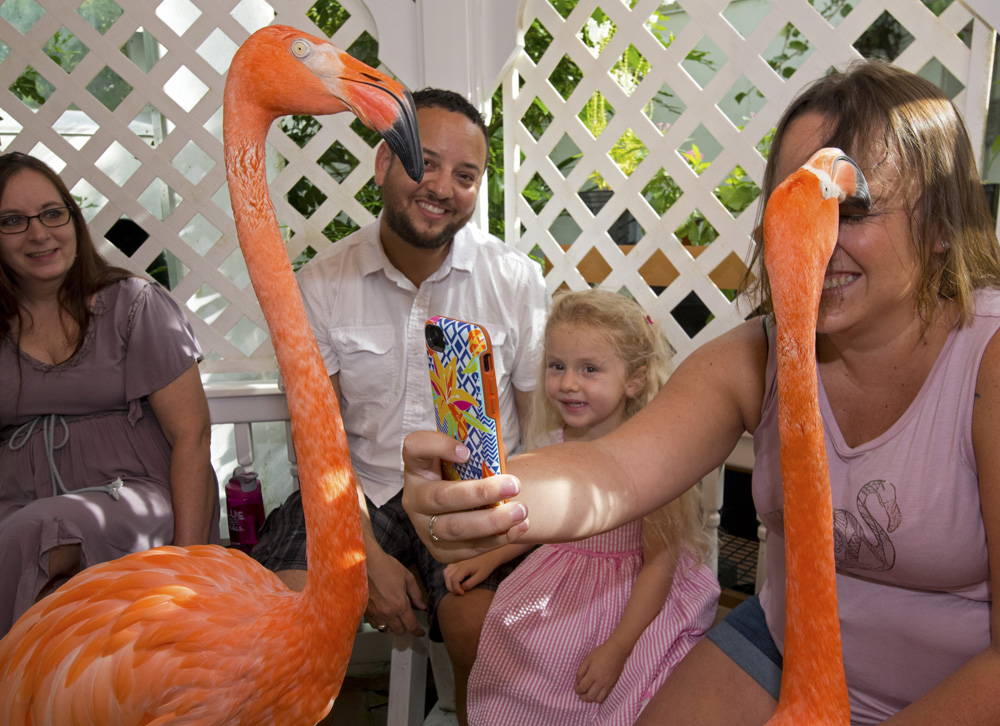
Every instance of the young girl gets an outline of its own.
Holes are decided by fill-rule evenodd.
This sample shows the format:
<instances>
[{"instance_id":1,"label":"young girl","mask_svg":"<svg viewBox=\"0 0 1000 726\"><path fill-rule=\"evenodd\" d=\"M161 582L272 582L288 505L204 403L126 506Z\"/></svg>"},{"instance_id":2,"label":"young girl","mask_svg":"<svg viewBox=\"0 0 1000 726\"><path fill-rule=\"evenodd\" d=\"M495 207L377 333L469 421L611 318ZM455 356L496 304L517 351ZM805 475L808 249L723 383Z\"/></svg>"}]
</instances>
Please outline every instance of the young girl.
<instances>
[{"instance_id":1,"label":"young girl","mask_svg":"<svg viewBox=\"0 0 1000 726\"><path fill-rule=\"evenodd\" d=\"M712 624L719 594L719 583L703 561L711 546L704 532L700 502L696 487L659 511L609 532L568 544L547 544L538 548L500 585L486 618L468 688L469 724L630 724L680 660ZM664 338L637 303L611 292L592 290L557 297L546 328L542 380L536 392L526 438L530 446L592 440L611 432L650 401L667 378L668 360ZM447 567L444 578L451 592L462 594L500 565L531 548L514 544Z\"/></svg>"}]
</instances>

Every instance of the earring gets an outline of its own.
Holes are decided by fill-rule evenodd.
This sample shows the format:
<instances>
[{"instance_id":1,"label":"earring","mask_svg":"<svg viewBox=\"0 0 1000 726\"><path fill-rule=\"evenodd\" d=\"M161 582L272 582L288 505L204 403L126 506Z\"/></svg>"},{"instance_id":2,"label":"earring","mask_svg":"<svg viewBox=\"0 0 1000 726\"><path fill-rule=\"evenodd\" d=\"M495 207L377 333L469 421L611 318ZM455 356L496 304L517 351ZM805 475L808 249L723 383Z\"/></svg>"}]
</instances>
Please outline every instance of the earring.
<instances>
[{"instance_id":1,"label":"earring","mask_svg":"<svg viewBox=\"0 0 1000 726\"><path fill-rule=\"evenodd\" d=\"M950 241L946 240L941 240L940 245L942 250L945 252L949 249L950 249Z\"/></svg>"}]
</instances>

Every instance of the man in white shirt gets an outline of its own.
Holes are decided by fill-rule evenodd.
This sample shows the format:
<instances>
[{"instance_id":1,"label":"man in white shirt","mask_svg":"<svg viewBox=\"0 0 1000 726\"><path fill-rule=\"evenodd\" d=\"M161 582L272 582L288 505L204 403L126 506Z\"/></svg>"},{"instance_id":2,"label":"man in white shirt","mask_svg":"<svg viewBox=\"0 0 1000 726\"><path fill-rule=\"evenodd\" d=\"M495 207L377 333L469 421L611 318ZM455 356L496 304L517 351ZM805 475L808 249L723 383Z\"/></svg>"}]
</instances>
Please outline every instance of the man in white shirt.
<instances>
[{"instance_id":1,"label":"man in white shirt","mask_svg":"<svg viewBox=\"0 0 1000 726\"><path fill-rule=\"evenodd\" d=\"M487 329L493 345L501 414L501 429L506 450L512 453L520 443L520 426L538 378L548 297L539 264L470 224L486 166L488 143L482 117L463 97L448 91L425 89L414 94L425 164L424 180L414 183L385 143L376 151L375 180L382 190L383 210L377 221L339 241L315 257L298 275L304 303L341 406L353 464L367 507L362 507L369 581L368 621L380 630L423 635L412 609L428 609L432 637L442 636L454 666L459 721L465 723L465 686L475 655L481 626L497 585L516 562L462 596L446 592L443 577L444 565L434 560L413 529L402 505L402 441L409 432L435 428L424 338L424 322L437 314L477 323ZM305 529L297 491L269 517L253 555L296 590L305 586ZM409 567L417 567L427 593L427 602Z\"/></svg>"}]
</instances>

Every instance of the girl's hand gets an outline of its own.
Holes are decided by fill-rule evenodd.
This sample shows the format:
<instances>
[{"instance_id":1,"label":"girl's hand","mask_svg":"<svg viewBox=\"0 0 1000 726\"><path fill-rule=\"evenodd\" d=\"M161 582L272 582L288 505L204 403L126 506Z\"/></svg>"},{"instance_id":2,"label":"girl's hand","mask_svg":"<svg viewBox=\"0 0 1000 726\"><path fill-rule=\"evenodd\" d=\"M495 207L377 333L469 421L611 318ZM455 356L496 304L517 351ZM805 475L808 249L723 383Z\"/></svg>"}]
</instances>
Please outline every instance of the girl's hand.
<instances>
[{"instance_id":1,"label":"girl's hand","mask_svg":"<svg viewBox=\"0 0 1000 726\"><path fill-rule=\"evenodd\" d=\"M468 449L445 434L438 432L415 432L405 438L403 450L404 472L403 504L420 538L438 560L445 562L456 562L496 548L521 536L528 529L527 508L519 502L499 503L517 494L519 487L517 479L508 475L498 475L487 479L458 482L442 480L440 466L441 461L461 462L469 457ZM488 509L475 509L484 506Z\"/></svg>"},{"instance_id":2,"label":"girl's hand","mask_svg":"<svg viewBox=\"0 0 1000 726\"><path fill-rule=\"evenodd\" d=\"M480 556L449 565L445 568L444 575L445 583L449 591L457 595L463 595L485 580L493 572L493 565Z\"/></svg>"},{"instance_id":3,"label":"girl's hand","mask_svg":"<svg viewBox=\"0 0 1000 726\"><path fill-rule=\"evenodd\" d=\"M613 689L620 677L629 653L615 646L611 641L607 641L590 652L584 659L578 670L575 690L582 701L587 702L599 703L603 702Z\"/></svg>"}]
</instances>

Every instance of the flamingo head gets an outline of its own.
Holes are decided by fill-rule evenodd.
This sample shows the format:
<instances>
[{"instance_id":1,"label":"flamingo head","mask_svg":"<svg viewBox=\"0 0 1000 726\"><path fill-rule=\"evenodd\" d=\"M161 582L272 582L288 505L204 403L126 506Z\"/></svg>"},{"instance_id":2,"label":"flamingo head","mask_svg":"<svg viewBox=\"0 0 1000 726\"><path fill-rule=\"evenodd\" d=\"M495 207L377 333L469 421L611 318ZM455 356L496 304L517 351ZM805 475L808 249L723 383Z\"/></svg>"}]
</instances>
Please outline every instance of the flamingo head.
<instances>
[{"instance_id":1,"label":"flamingo head","mask_svg":"<svg viewBox=\"0 0 1000 726\"><path fill-rule=\"evenodd\" d=\"M799 286L808 285L816 294L817 304L825 270L837 242L839 226L839 207L843 205L862 211L870 210L872 203L869 188L860 167L839 148L823 148L814 153L808 161L777 186L768 199L763 222L765 263L771 281L775 305L779 305L774 283L780 280Z\"/></svg>"},{"instance_id":2,"label":"flamingo head","mask_svg":"<svg viewBox=\"0 0 1000 726\"><path fill-rule=\"evenodd\" d=\"M240 109L239 115L225 121L236 126L247 123L256 111L265 129L277 117L294 114L325 115L349 111L368 127L380 134L401 161L408 175L418 183L422 178L424 166L414 103L408 91L397 81L359 61L327 41L287 26L274 25L261 28L248 38L234 56L226 80L224 109Z\"/></svg>"}]
</instances>

